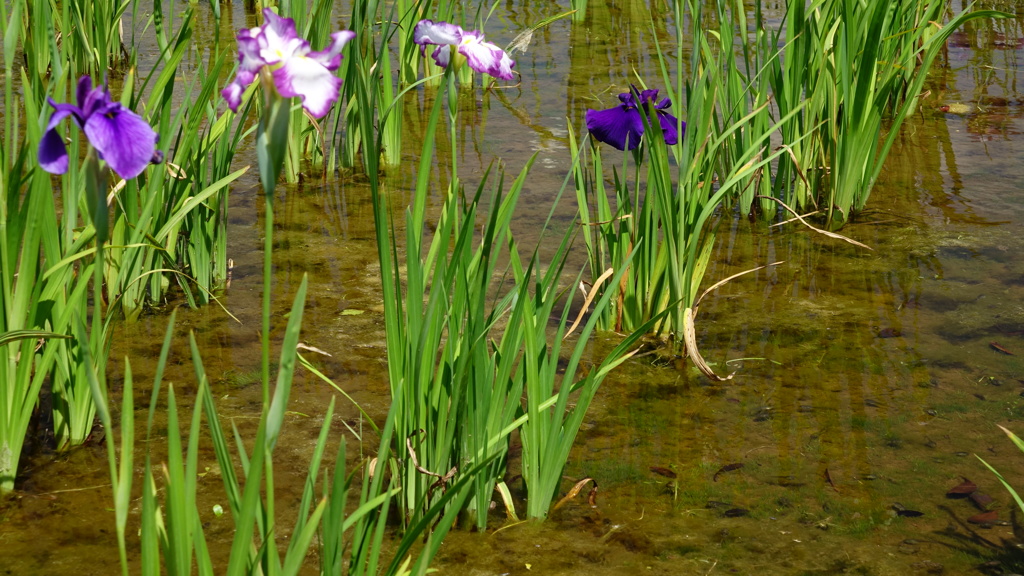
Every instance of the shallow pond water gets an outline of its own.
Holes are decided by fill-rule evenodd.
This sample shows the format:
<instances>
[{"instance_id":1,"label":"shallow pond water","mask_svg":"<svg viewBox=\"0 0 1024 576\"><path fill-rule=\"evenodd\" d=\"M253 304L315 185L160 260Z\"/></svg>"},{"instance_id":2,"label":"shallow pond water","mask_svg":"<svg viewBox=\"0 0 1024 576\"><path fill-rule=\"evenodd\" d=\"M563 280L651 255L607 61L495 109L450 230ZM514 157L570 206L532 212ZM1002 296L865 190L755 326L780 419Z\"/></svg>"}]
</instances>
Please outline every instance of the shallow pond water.
<instances>
[{"instance_id":1,"label":"shallow pond water","mask_svg":"<svg viewBox=\"0 0 1024 576\"><path fill-rule=\"evenodd\" d=\"M842 232L874 249L864 250L793 226L770 228L741 219L724 218L706 284L763 263L786 262L729 282L705 299L697 320L700 350L719 372L736 372L731 381L713 385L688 366L656 352L634 358L608 378L593 405L565 475L573 480L591 476L598 485L595 508L581 495L540 524L504 524L497 512L488 534L454 531L435 562L442 574L955 574L1024 572L1012 500L974 455L982 457L1024 488L1024 459L995 424L1024 432L1024 151L1024 99L1019 82L1023 15L1014 20L977 24L955 35L929 81L931 93L905 127L863 215ZM519 206L516 227L521 245L531 246L571 163L565 144L566 118L580 131L585 107L609 107L634 73L657 79L653 35L664 41L674 33L667 10L656 0L593 7L587 26L561 21L536 34L527 52L516 57L523 84L497 93L464 95L459 176L472 183L496 156L515 173L535 151L539 156ZM382 312L369 192L352 175L281 190L277 212L274 316L280 325L303 273L311 277L302 341L332 354L314 361L374 417L382 417L388 404ZM67 454L52 454L43 437L34 442L14 497L0 504L0 574L107 574L117 569L105 450L97 442ZM214 306L179 313L169 379L187 407L196 386L185 342L191 330L200 344L222 416L245 430L259 413L259 310L262 232L260 193L252 180L233 189L230 207L232 280L223 300L239 323ZM305 463L333 390L302 374L292 395L291 414L275 460L283 470L277 486L280 505L298 501ZM167 317L164 309L116 331L111 372L115 387L126 354L140 383L152 374ZM511 0L499 7L487 28L488 38L503 45L525 27L566 7L529 0ZM980 510L968 500L945 497L965 477L994 499L1000 523L982 526L966 521ZM223 502L215 459L205 452L201 509ZM357 446L344 424L363 432L357 410L339 399L334 432ZM209 515L208 534L212 548L230 539L229 520ZM387 176L396 201L407 198L412 176L400 168ZM564 201L555 221L569 227L575 207ZM1000 2L987 6L1024 14L1022 2ZM408 156L415 158L417 128L410 120ZM615 344L614 334L596 340L595 351ZM148 390L139 385L137 406L144 409ZM234 5L233 22L246 21L241 5Z\"/></svg>"}]
</instances>

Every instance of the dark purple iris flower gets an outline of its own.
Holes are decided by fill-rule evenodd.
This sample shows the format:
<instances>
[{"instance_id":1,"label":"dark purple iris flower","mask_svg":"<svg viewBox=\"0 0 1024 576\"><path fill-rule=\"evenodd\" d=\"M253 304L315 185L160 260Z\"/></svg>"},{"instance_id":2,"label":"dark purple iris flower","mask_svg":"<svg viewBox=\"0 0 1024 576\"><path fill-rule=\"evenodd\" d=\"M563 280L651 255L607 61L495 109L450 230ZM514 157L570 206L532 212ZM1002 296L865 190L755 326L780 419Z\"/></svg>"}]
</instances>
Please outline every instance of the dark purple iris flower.
<instances>
[{"instance_id":1,"label":"dark purple iris flower","mask_svg":"<svg viewBox=\"0 0 1024 576\"><path fill-rule=\"evenodd\" d=\"M619 94L620 104L612 108L604 110L588 109L585 115L587 128L594 138L621 150L633 150L638 146L645 127L637 104L641 104L652 122L650 103L654 103L653 110L659 121L666 144L672 145L678 143L677 119L666 110L672 105L669 97L657 102L658 90L654 89L639 91L631 86L631 92ZM681 126L685 132L685 121Z\"/></svg>"},{"instance_id":2,"label":"dark purple iris flower","mask_svg":"<svg viewBox=\"0 0 1024 576\"><path fill-rule=\"evenodd\" d=\"M88 75L79 79L77 90L77 105L56 103L51 97L48 101L55 110L49 120L46 131L40 143L38 157L40 165L46 172L62 175L68 169L68 154L63 139L56 129L61 121L70 116L85 133L91 145L114 172L126 180L139 175L147 165L162 158L156 151L158 135L144 119L118 102L113 101L105 86L92 87L92 80Z\"/></svg>"}]
</instances>

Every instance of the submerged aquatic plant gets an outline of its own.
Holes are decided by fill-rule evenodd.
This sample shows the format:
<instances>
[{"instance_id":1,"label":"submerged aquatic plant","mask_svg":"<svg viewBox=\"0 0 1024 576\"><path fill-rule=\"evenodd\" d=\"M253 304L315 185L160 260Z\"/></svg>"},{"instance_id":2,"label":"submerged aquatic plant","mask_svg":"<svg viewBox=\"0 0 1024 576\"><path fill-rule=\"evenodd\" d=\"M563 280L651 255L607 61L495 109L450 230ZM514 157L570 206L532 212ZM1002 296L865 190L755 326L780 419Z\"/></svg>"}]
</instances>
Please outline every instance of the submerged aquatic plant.
<instances>
[{"instance_id":1,"label":"submerged aquatic plant","mask_svg":"<svg viewBox=\"0 0 1024 576\"><path fill-rule=\"evenodd\" d=\"M156 155L157 134L144 119L112 98L106 87L102 84L93 88L91 76L81 76L77 88L77 105L56 103L52 98L48 100L54 109L39 147L38 157L40 166L49 173L62 174L68 170L68 151L57 127L66 117L72 117L77 125L84 131L92 147L114 172L125 179L135 178L152 162L162 159Z\"/></svg>"},{"instance_id":2,"label":"submerged aquatic plant","mask_svg":"<svg viewBox=\"0 0 1024 576\"><path fill-rule=\"evenodd\" d=\"M265 21L263 26L240 30L237 35L239 50L239 67L234 81L223 90L222 94L232 110L237 112L243 92L255 79L257 74L261 75L265 89L274 90L284 98L301 97L303 106L313 117L322 118L337 99L342 81L332 73L340 67L342 48L356 36L351 30L332 33L330 46L321 51L312 51L308 42L297 35L294 20L276 15L269 7L263 11Z\"/></svg>"},{"instance_id":3,"label":"submerged aquatic plant","mask_svg":"<svg viewBox=\"0 0 1024 576\"><path fill-rule=\"evenodd\" d=\"M414 33L414 41L421 46L421 51L425 52L427 44L437 46L431 55L438 66L445 68L455 59L455 66L459 65L458 55L462 55L472 70L505 80L512 80L514 76L512 70L515 63L503 50L494 44L483 40L484 36L480 31L466 31L456 25L446 22L436 22L426 19L417 24ZM453 47L457 53L456 57L452 58Z\"/></svg>"},{"instance_id":4,"label":"submerged aquatic plant","mask_svg":"<svg viewBox=\"0 0 1024 576\"><path fill-rule=\"evenodd\" d=\"M642 106L644 115L651 119L651 108L650 104L654 103L653 110L659 121L666 145L675 145L680 137L678 126L685 132L685 122L680 124L677 118L667 111L672 104L670 98L657 99L659 90L655 89L638 90L635 86L631 86L631 91L619 94L620 104L611 108L603 110L588 109L585 116L587 129L598 141L606 143L620 150L634 150L639 144L644 131L644 119L639 111Z\"/></svg>"}]
</instances>

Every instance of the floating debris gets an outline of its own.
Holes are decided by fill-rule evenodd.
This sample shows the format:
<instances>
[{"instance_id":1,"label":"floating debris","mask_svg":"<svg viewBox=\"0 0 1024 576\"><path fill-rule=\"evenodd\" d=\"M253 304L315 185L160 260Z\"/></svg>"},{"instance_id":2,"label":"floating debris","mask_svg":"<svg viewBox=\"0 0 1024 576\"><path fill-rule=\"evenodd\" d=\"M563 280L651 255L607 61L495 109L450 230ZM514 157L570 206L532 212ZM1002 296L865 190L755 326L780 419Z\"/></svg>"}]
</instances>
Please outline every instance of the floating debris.
<instances>
[{"instance_id":1,"label":"floating debris","mask_svg":"<svg viewBox=\"0 0 1024 576\"><path fill-rule=\"evenodd\" d=\"M994 499L986 494L979 492L973 492L969 497L972 502L982 511L988 511L993 507L995 503Z\"/></svg>"},{"instance_id":2,"label":"floating debris","mask_svg":"<svg viewBox=\"0 0 1024 576\"><path fill-rule=\"evenodd\" d=\"M877 337L883 339L901 337L902 333L900 329L889 327L878 330Z\"/></svg>"},{"instance_id":3,"label":"floating debris","mask_svg":"<svg viewBox=\"0 0 1024 576\"><path fill-rule=\"evenodd\" d=\"M652 472L658 475L672 479L677 478L677 474L670 469L663 467L656 466L652 466L648 468Z\"/></svg>"},{"instance_id":4,"label":"floating debris","mask_svg":"<svg viewBox=\"0 0 1024 576\"><path fill-rule=\"evenodd\" d=\"M730 463L720 468L713 476L713 482L717 482L719 475L723 473L739 469L744 467L744 463Z\"/></svg>"},{"instance_id":5,"label":"floating debris","mask_svg":"<svg viewBox=\"0 0 1024 576\"><path fill-rule=\"evenodd\" d=\"M978 488L976 484L962 476L963 482L947 491L946 496L952 498L964 498L972 494L978 490Z\"/></svg>"},{"instance_id":6,"label":"floating debris","mask_svg":"<svg viewBox=\"0 0 1024 576\"><path fill-rule=\"evenodd\" d=\"M588 496L588 502L591 507L596 507L596 499L598 488L597 483L592 477L586 477L575 484L564 497L557 502L551 510L556 510L560 508L570 500L576 497L587 483L592 483L593 487Z\"/></svg>"},{"instance_id":7,"label":"floating debris","mask_svg":"<svg viewBox=\"0 0 1024 576\"><path fill-rule=\"evenodd\" d=\"M967 519L967 522L980 525L991 525L998 521L998 511L988 511L986 512L982 512Z\"/></svg>"},{"instance_id":8,"label":"floating debris","mask_svg":"<svg viewBox=\"0 0 1024 576\"><path fill-rule=\"evenodd\" d=\"M924 515L925 513L907 508L898 502L894 502L890 507L895 511L897 516L906 517L919 517Z\"/></svg>"},{"instance_id":9,"label":"floating debris","mask_svg":"<svg viewBox=\"0 0 1024 576\"><path fill-rule=\"evenodd\" d=\"M828 484L837 492L839 492L839 490L835 484L828 469L829 468L825 468L824 473L824 477Z\"/></svg>"},{"instance_id":10,"label":"floating debris","mask_svg":"<svg viewBox=\"0 0 1024 576\"><path fill-rule=\"evenodd\" d=\"M1016 354L1011 352L996 342L989 342L990 347L995 350L1003 354L1012 356Z\"/></svg>"}]
</instances>

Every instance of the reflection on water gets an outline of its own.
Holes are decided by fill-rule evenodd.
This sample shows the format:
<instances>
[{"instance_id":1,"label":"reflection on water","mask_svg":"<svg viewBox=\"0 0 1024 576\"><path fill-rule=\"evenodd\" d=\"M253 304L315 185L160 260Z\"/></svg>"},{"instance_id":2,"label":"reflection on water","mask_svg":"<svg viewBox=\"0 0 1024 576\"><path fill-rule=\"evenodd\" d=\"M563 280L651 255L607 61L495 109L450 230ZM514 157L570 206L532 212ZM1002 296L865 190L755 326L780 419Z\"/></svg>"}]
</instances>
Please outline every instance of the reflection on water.
<instances>
[{"instance_id":1,"label":"reflection on water","mask_svg":"<svg viewBox=\"0 0 1024 576\"><path fill-rule=\"evenodd\" d=\"M734 380L713 386L688 367L654 352L633 360L607 380L585 424L567 474L573 478L593 477L599 486L595 509L581 495L542 525L513 525L484 534L457 532L444 545L438 566L444 574L617 574L645 572L661 574L912 574L977 572L993 561L1015 572L1014 526L968 524L979 508L944 495L965 476L997 501L1000 522L1010 522L1012 501L973 455L984 457L1024 488L1024 459L994 426L999 423L1024 433L1024 233L1024 168L1021 164L1024 109L1018 78L1023 19L975 23L953 37L915 118L908 122L864 214L843 232L874 249L866 251L795 227L771 228L726 214L707 283L767 262L786 262L731 281L706 298L697 318L702 353L721 372L735 372ZM586 23L561 20L536 33L527 52L516 55L523 84L500 92L465 94L458 137L460 177L472 187L495 156L516 173L532 153L540 155L523 196L516 226L521 245L531 246L570 165L565 148L565 117L579 132L585 107L608 107L637 73L655 86L659 79L652 39L664 43L675 35L670 12L661 1L591 4ZM302 274L311 275L303 341L332 355L312 359L372 415L382 418L388 403L382 316L370 199L357 174L279 191L274 316L279 330ZM14 498L0 506L0 539L7 573L79 573L84 565L114 567L116 558L103 447L96 444L56 457L39 442ZM230 221L233 276L223 302L241 322L237 323L215 307L179 314L179 343L168 378L186 400L195 388L184 336L195 331L224 417L244 429L254 425L260 399L257 381L262 202L252 181L232 191ZM275 461L296 473L278 480L279 498L300 493L301 471L332 390L301 375L292 396L292 417ZM166 318L160 312L118 333L112 358L131 356L137 382L151 374ZM532 23L566 8L530 0L508 0L488 25L488 38L503 44ZM408 159L417 157L421 114L434 95L427 93L405 114ZM206 454L202 510L219 502L220 480L212 455ZM397 206L407 203L412 174L400 169L386 176ZM341 404L335 434L347 434L342 421L361 431L357 410ZM211 545L229 540L228 520L210 515ZM557 213L558 226L571 226L573 206L563 202ZM240 4L219 34L246 20ZM443 168L434 175L436 192L444 189L450 175ZM214 21L199 7L201 26L212 37ZM441 138L437 153L450 159L450 143ZM614 344L610 335L594 347Z\"/></svg>"}]
</instances>

